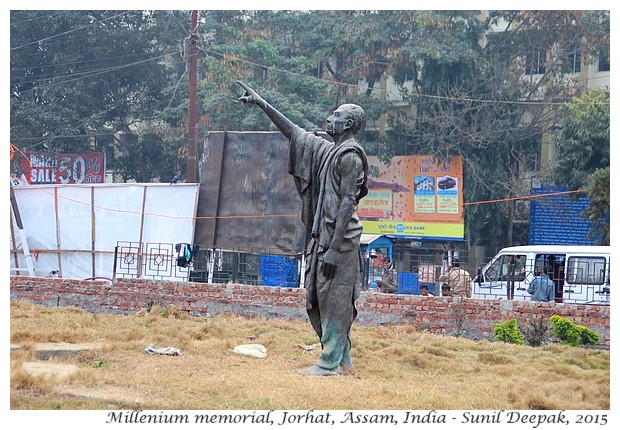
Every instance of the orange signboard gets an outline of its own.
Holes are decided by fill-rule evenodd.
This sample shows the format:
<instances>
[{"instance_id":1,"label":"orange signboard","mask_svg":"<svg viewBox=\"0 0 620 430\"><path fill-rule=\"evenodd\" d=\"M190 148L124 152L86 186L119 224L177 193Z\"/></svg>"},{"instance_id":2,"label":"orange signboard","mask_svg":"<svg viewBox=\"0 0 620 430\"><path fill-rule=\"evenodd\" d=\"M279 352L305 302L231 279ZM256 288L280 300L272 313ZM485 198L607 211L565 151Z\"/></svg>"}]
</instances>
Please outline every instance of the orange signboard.
<instances>
[{"instance_id":1,"label":"orange signboard","mask_svg":"<svg viewBox=\"0 0 620 430\"><path fill-rule=\"evenodd\" d=\"M394 156L389 164L384 164L376 157L370 156L369 163L379 175L369 175L369 193L358 205L357 212L364 226L364 233L455 240L464 240L464 225L462 213L463 200L462 161L460 157L452 157L449 163L442 164L428 156Z\"/></svg>"}]
</instances>

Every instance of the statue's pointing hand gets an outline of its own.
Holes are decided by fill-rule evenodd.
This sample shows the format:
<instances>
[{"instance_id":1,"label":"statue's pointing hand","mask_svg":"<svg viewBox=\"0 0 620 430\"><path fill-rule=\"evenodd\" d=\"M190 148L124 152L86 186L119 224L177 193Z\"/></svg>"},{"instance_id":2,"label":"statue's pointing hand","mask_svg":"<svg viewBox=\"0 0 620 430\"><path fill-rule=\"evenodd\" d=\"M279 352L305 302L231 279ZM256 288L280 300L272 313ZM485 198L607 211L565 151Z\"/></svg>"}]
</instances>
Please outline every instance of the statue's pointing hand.
<instances>
[{"instance_id":1,"label":"statue's pointing hand","mask_svg":"<svg viewBox=\"0 0 620 430\"><path fill-rule=\"evenodd\" d=\"M259 95L252 89L244 83L240 81L236 81L245 91L243 95L239 98L239 102L243 105L246 103L257 104L260 99L261 99Z\"/></svg>"}]
</instances>

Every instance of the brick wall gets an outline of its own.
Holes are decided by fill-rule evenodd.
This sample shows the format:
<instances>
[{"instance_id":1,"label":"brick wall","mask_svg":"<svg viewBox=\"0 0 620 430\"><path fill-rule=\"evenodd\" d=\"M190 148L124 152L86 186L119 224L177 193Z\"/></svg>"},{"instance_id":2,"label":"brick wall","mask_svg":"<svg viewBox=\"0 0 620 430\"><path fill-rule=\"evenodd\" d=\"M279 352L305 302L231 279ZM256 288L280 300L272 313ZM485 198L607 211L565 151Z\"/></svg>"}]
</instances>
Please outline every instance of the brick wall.
<instances>
[{"instance_id":1,"label":"brick wall","mask_svg":"<svg viewBox=\"0 0 620 430\"><path fill-rule=\"evenodd\" d=\"M129 314L147 308L151 303L163 307L175 305L182 311L194 316L215 315L232 313L240 316L307 320L305 308L305 290L296 288L263 287L234 284L214 284L150 280L146 279L118 279L111 283L107 281L89 281L19 276L10 276L10 300L27 300L41 305L57 307L76 306L92 312ZM555 314L568 318L576 324L588 327L601 335L600 346L610 348L610 307L570 304L542 303L499 300L458 299L443 297L370 293L363 292L357 303L359 313L355 324L371 326L391 324L411 324L420 329L427 329L434 333L453 335L457 333L472 339L493 339L494 325L512 317L524 322L541 314L546 319Z\"/></svg>"}]
</instances>

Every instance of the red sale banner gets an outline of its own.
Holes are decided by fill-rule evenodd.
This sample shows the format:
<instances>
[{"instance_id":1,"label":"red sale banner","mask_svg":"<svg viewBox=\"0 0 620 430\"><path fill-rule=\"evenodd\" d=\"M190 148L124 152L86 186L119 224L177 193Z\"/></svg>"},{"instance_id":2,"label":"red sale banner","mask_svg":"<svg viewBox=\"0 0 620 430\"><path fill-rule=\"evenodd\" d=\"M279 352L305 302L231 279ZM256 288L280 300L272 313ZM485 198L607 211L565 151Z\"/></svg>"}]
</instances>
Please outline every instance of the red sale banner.
<instances>
[{"instance_id":1,"label":"red sale banner","mask_svg":"<svg viewBox=\"0 0 620 430\"><path fill-rule=\"evenodd\" d=\"M104 153L78 153L74 154L26 154L27 158L22 161L22 170L24 173L26 181L31 184L64 184L101 183L105 182L105 172L106 166Z\"/></svg>"}]
</instances>

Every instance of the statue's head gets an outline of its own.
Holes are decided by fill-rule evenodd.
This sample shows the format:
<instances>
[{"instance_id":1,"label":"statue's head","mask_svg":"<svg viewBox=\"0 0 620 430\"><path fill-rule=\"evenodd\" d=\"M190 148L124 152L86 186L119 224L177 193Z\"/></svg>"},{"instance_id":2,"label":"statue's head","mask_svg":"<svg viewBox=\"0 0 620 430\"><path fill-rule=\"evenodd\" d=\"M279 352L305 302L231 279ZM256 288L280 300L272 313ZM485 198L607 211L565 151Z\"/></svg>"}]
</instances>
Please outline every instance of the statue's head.
<instances>
[{"instance_id":1,"label":"statue's head","mask_svg":"<svg viewBox=\"0 0 620 430\"><path fill-rule=\"evenodd\" d=\"M363 109L359 105L353 104L344 104L340 106L346 113L346 118L353 121L351 128L354 134L358 133L365 125L365 114Z\"/></svg>"},{"instance_id":2,"label":"statue's head","mask_svg":"<svg viewBox=\"0 0 620 430\"><path fill-rule=\"evenodd\" d=\"M359 105L353 104L344 104L339 107L327 118L326 131L328 134L335 138L341 135L347 131L349 131L353 134L357 134L365 126L365 115L363 110Z\"/></svg>"}]
</instances>

